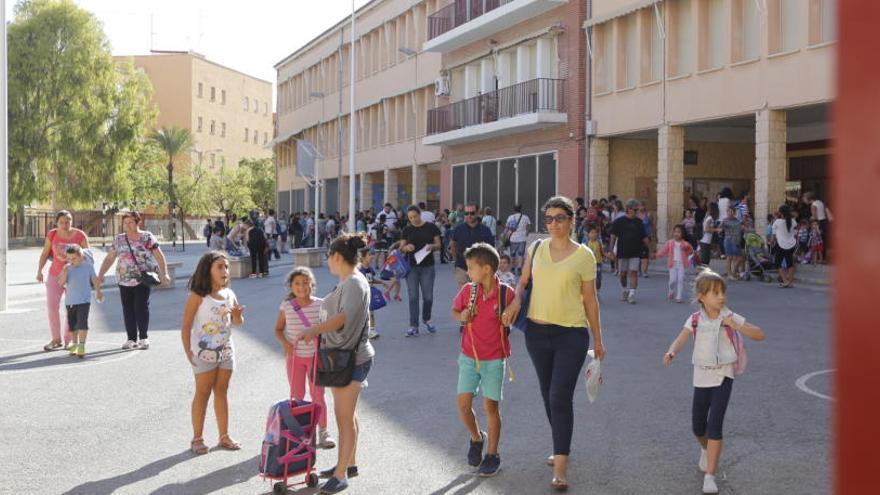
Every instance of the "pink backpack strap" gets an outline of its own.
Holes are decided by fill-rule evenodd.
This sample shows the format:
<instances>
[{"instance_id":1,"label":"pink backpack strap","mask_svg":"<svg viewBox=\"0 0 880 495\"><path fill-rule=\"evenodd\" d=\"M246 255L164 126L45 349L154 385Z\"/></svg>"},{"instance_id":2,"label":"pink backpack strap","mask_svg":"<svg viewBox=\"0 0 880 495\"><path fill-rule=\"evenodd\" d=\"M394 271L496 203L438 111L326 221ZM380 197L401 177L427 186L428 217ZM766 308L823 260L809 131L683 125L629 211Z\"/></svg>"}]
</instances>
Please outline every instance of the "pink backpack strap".
<instances>
[{"instance_id":1,"label":"pink backpack strap","mask_svg":"<svg viewBox=\"0 0 880 495\"><path fill-rule=\"evenodd\" d=\"M303 324L305 328L309 329L312 325L304 313L299 305L294 299L290 299L288 302L294 310L297 315Z\"/></svg>"},{"instance_id":2,"label":"pink backpack strap","mask_svg":"<svg viewBox=\"0 0 880 495\"><path fill-rule=\"evenodd\" d=\"M699 323L700 311L693 313L691 317L691 324L693 331L694 337L696 337L698 325Z\"/></svg>"}]
</instances>

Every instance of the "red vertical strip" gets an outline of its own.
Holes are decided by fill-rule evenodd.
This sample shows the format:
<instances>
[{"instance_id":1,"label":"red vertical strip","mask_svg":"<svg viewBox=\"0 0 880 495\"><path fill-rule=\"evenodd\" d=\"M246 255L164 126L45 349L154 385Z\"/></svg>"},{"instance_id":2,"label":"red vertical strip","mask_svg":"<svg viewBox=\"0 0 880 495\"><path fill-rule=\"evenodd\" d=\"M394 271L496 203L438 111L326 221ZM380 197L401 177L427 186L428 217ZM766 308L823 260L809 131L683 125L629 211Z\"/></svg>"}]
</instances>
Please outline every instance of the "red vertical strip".
<instances>
[{"instance_id":1,"label":"red vertical strip","mask_svg":"<svg viewBox=\"0 0 880 495\"><path fill-rule=\"evenodd\" d=\"M877 196L880 189L880 61L877 54L880 43L880 3L876 0L840 0L839 7L838 84L833 123L834 154L831 167L835 203L834 222L836 274L834 289L834 330L836 377L834 422L835 434L835 494L878 493L877 471L880 466L880 450L876 446L880 433L880 422L877 417L880 403L880 372L877 367L880 356L880 319L876 313L880 291L880 218L874 208L865 209Z\"/></svg>"}]
</instances>

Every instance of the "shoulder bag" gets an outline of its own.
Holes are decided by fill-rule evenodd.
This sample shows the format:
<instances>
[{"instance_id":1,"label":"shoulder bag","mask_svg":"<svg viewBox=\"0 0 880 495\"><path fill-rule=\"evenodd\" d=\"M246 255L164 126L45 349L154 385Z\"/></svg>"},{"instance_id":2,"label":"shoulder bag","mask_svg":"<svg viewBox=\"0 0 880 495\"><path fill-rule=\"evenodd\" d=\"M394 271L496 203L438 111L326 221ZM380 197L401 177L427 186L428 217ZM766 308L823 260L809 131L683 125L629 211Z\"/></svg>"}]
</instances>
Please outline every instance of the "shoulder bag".
<instances>
[{"instance_id":1,"label":"shoulder bag","mask_svg":"<svg viewBox=\"0 0 880 495\"><path fill-rule=\"evenodd\" d=\"M502 235L502 247L506 248L510 246L511 242L510 243L510 238L515 231L517 230L520 223L523 217L523 213L520 213L520 217L517 221L516 226L512 229L507 229Z\"/></svg>"},{"instance_id":2,"label":"shoulder bag","mask_svg":"<svg viewBox=\"0 0 880 495\"><path fill-rule=\"evenodd\" d=\"M352 381L356 357L358 351L365 332L369 326L369 318L367 318L354 348L349 350L340 348L332 349L326 349L319 346L317 353L318 360L317 365L316 384L325 387L344 387L349 385Z\"/></svg>"},{"instance_id":3,"label":"shoulder bag","mask_svg":"<svg viewBox=\"0 0 880 495\"><path fill-rule=\"evenodd\" d=\"M520 309L515 322L513 322L512 327L525 333L527 326L527 317L533 281L533 275L532 270L534 263L534 258L543 239L539 239L535 244L530 257L530 277L521 295L521 302Z\"/></svg>"},{"instance_id":4,"label":"shoulder bag","mask_svg":"<svg viewBox=\"0 0 880 495\"><path fill-rule=\"evenodd\" d=\"M161 279L158 273L154 271L149 271L142 269L138 263L137 258L130 244L127 234L123 234L135 264L138 269L140 274L137 279L138 282L143 285L149 287L157 286L161 284Z\"/></svg>"}]
</instances>

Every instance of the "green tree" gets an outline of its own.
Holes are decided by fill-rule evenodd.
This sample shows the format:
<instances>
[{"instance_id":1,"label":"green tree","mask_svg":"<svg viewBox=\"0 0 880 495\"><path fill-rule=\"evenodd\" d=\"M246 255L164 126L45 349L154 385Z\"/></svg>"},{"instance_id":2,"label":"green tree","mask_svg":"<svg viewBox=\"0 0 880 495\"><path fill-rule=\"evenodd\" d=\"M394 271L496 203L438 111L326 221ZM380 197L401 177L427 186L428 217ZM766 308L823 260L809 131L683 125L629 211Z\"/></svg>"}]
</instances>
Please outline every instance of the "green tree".
<instances>
[{"instance_id":1,"label":"green tree","mask_svg":"<svg viewBox=\"0 0 880 495\"><path fill-rule=\"evenodd\" d=\"M90 205L101 199L117 200L131 193L128 172L144 143L146 124L156 115L150 101L151 86L143 73L135 71L131 64L116 64L112 58L109 45L97 20L70 0L23 0L15 6L15 19L8 29L9 69L8 73L10 206L16 208L49 198L73 206Z\"/></svg>"},{"instance_id":2,"label":"green tree","mask_svg":"<svg viewBox=\"0 0 880 495\"><path fill-rule=\"evenodd\" d=\"M173 217L173 207L179 201L175 191L174 180L174 161L182 155L188 155L192 150L194 146L194 141L191 133L188 129L175 126L164 127L151 133L150 140L156 144L164 153L167 160L166 168L168 181L167 185L169 208L169 217ZM173 224L173 218L169 219Z\"/></svg>"},{"instance_id":3,"label":"green tree","mask_svg":"<svg viewBox=\"0 0 880 495\"><path fill-rule=\"evenodd\" d=\"M147 207L154 207L167 206L168 199L167 190L167 179L166 170L164 165L165 155L164 151L154 141L147 141L139 151L132 166L128 170L128 183L131 188L131 193L123 200L118 201L119 205L134 209L143 209Z\"/></svg>"},{"instance_id":4,"label":"green tree","mask_svg":"<svg viewBox=\"0 0 880 495\"><path fill-rule=\"evenodd\" d=\"M210 177L208 192L212 205L216 211L223 213L228 211L238 214L254 208L256 205L253 201L251 193L251 171L245 168L237 167L229 168L221 165L219 172Z\"/></svg>"},{"instance_id":5,"label":"green tree","mask_svg":"<svg viewBox=\"0 0 880 495\"><path fill-rule=\"evenodd\" d=\"M239 163L239 167L247 171L249 176L248 181L251 194L251 198L254 204L263 209L273 208L276 201L276 180L274 160L271 158L265 158L261 159L242 159Z\"/></svg>"},{"instance_id":6,"label":"green tree","mask_svg":"<svg viewBox=\"0 0 880 495\"><path fill-rule=\"evenodd\" d=\"M176 185L177 193L177 204L179 217L184 220L189 216L205 217L213 213L213 206L209 192L211 185L210 177L213 175L200 165L196 165L190 168L187 172L180 175Z\"/></svg>"}]
</instances>

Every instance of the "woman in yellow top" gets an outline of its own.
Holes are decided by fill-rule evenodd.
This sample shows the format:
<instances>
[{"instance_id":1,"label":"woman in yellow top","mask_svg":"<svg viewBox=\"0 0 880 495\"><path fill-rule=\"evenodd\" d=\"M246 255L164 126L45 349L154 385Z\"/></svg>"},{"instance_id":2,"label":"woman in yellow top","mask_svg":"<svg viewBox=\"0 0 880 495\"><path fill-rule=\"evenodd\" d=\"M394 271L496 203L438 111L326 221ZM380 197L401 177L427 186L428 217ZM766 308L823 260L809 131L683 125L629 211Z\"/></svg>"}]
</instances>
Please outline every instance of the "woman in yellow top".
<instances>
[{"instance_id":1,"label":"woman in yellow top","mask_svg":"<svg viewBox=\"0 0 880 495\"><path fill-rule=\"evenodd\" d=\"M515 320L521 306L520 296L531 275L533 283L527 317L528 323L525 335L526 347L537 373L546 412L551 426L553 441L553 455L546 460L553 468L552 488L562 491L567 489L567 465L573 429L573 397L578 378L586 358L592 332L596 359L602 359L605 353L602 341L599 306L595 290L596 261L589 248L572 240L574 208L572 200L557 195L544 204L544 221L551 238L533 244L528 251L515 299L501 316L506 326Z\"/></svg>"}]
</instances>

